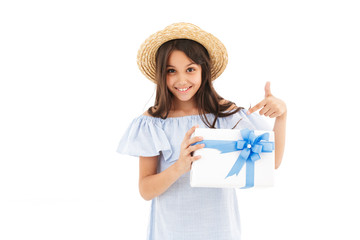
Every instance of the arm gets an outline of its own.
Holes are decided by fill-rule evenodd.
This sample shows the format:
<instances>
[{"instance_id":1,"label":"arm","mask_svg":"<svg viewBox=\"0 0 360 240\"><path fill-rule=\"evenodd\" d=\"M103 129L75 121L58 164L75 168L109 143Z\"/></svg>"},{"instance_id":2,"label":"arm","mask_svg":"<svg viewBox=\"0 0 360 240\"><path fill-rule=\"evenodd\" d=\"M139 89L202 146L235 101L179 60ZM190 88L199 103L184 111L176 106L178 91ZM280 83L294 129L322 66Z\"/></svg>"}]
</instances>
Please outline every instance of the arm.
<instances>
[{"instance_id":1,"label":"arm","mask_svg":"<svg viewBox=\"0 0 360 240\"><path fill-rule=\"evenodd\" d=\"M271 94L270 87L270 82L267 82L265 86L265 99L260 102L261 103L256 104L253 108L249 109L247 114L250 114L260 109L259 114L267 116L271 118L276 118L273 129L275 136L275 169L278 169L282 161L285 145L286 124L287 112L287 108L285 102L275 97Z\"/></svg>"},{"instance_id":2,"label":"arm","mask_svg":"<svg viewBox=\"0 0 360 240\"><path fill-rule=\"evenodd\" d=\"M158 155L153 157L140 157L139 164L139 190L142 197L146 200L150 200L157 196L161 195L164 192L181 176L181 172L176 168L176 163L172 165L168 168L160 173L157 173Z\"/></svg>"},{"instance_id":3,"label":"arm","mask_svg":"<svg viewBox=\"0 0 360 240\"><path fill-rule=\"evenodd\" d=\"M275 136L275 169L278 169L280 165L281 164L285 146L286 124L286 120L287 114L286 112L281 116L276 118L273 129Z\"/></svg>"},{"instance_id":4,"label":"arm","mask_svg":"<svg viewBox=\"0 0 360 240\"><path fill-rule=\"evenodd\" d=\"M166 191L179 177L190 170L192 162L201 158L201 156L192 157L191 154L194 151L204 147L204 145L202 144L191 146L191 144L195 143L203 139L200 137L194 137L190 139L190 137L195 130L195 127L192 127L186 134L184 139L181 145L181 149L179 159L173 164L165 170L157 174L158 156L148 157L140 157L139 164L139 190L142 197L146 200L150 200L160 195Z\"/></svg>"}]
</instances>

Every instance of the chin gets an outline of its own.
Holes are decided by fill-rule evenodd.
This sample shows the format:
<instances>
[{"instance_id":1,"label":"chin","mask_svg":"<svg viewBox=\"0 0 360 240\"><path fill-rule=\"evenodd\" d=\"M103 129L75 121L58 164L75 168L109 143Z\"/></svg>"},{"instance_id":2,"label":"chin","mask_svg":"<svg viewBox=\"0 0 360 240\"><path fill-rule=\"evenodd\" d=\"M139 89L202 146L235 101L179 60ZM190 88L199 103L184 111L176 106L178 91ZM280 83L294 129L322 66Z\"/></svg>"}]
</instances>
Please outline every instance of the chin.
<instances>
[{"instance_id":1,"label":"chin","mask_svg":"<svg viewBox=\"0 0 360 240\"><path fill-rule=\"evenodd\" d=\"M180 98L178 97L179 100L183 102L188 102L194 100L194 96L190 96L192 97L183 98L185 97Z\"/></svg>"}]
</instances>

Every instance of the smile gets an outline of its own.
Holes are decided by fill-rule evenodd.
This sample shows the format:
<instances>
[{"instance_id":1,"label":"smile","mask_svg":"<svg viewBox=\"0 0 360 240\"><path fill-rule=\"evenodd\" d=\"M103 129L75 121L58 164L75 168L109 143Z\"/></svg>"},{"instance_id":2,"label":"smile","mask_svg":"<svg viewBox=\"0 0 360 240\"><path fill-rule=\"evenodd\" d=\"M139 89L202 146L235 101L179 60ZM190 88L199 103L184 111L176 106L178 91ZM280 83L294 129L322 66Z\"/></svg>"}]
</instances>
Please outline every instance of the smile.
<instances>
[{"instance_id":1,"label":"smile","mask_svg":"<svg viewBox=\"0 0 360 240\"><path fill-rule=\"evenodd\" d=\"M187 92L192 86L185 88L176 88L178 91L183 92Z\"/></svg>"}]
</instances>

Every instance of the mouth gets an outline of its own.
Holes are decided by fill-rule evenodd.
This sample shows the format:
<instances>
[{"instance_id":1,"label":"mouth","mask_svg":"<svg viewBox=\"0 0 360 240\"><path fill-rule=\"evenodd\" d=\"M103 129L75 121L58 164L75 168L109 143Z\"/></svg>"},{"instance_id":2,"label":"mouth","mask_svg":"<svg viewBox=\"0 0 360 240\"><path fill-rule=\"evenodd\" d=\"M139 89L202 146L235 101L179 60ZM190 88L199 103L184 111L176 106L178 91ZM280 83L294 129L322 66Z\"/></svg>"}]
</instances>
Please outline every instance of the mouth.
<instances>
[{"instance_id":1,"label":"mouth","mask_svg":"<svg viewBox=\"0 0 360 240\"><path fill-rule=\"evenodd\" d=\"M182 88L176 88L175 86L175 89L182 93L185 93L189 91L192 87L193 86L188 86L190 87Z\"/></svg>"}]
</instances>

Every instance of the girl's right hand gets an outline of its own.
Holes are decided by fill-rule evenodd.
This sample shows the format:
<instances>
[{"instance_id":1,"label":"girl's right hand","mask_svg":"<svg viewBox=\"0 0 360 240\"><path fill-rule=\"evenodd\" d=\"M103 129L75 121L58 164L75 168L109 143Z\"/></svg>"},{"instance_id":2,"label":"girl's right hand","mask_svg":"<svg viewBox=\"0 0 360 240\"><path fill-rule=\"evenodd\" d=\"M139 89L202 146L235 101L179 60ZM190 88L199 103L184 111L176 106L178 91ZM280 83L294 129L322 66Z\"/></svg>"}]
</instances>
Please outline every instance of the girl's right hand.
<instances>
[{"instance_id":1,"label":"girl's right hand","mask_svg":"<svg viewBox=\"0 0 360 240\"><path fill-rule=\"evenodd\" d=\"M198 126L194 126L186 133L184 138L181 144L180 155L178 160L176 163L178 167L178 170L183 174L189 171L190 171L192 162L197 160L201 158L201 156L200 155L196 156L192 156L192 152L193 152L204 147L205 146L204 144L190 145L203 140L203 138L199 136L194 137L190 138L193 133L194 133L195 129L200 126L196 125Z\"/></svg>"}]
</instances>

